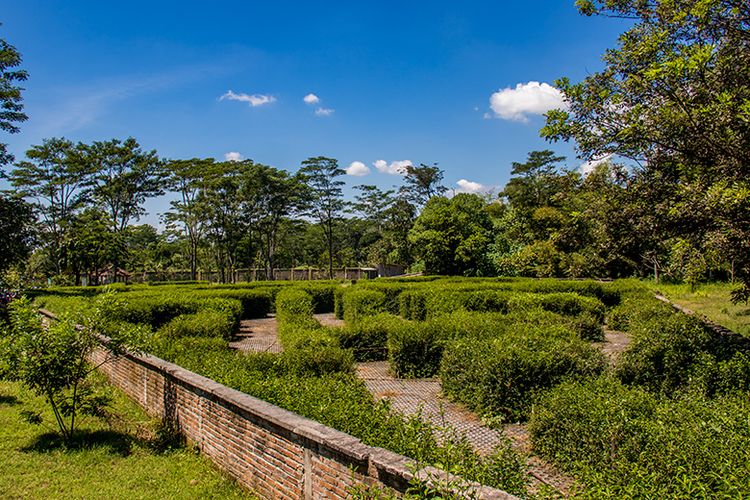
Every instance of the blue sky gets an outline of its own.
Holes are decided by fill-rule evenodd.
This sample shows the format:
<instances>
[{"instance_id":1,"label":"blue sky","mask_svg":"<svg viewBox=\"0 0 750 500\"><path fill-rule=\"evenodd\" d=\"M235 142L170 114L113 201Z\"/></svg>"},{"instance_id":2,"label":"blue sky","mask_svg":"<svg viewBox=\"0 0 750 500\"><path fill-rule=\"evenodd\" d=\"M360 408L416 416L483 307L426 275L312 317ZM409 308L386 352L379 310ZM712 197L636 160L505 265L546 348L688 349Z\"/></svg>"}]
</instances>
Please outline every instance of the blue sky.
<instances>
[{"instance_id":1,"label":"blue sky","mask_svg":"<svg viewBox=\"0 0 750 500\"><path fill-rule=\"evenodd\" d=\"M627 26L619 20L579 16L572 0L525 2L395 2L246 2L209 4L205 2L5 1L0 36L21 51L29 76L24 97L28 119L20 134L0 138L20 160L24 151L44 138L63 136L78 142L133 136L144 146L168 158L213 157L221 160L228 152L294 172L307 157L322 155L337 158L344 169L355 163L352 173L370 172L363 176L347 176L348 186L365 183L388 187L400 183L400 175L378 170L395 170L400 161L437 164L445 171L445 185L452 189L477 190L502 187L509 178L511 161L522 161L529 150L550 148L569 157L569 167L579 166L571 145L546 143L537 136L544 119L538 113L556 102L554 90L542 85L564 75L576 81L602 68L601 55ZM150 200L147 222L156 223L158 213L167 209L167 200Z\"/></svg>"}]
</instances>

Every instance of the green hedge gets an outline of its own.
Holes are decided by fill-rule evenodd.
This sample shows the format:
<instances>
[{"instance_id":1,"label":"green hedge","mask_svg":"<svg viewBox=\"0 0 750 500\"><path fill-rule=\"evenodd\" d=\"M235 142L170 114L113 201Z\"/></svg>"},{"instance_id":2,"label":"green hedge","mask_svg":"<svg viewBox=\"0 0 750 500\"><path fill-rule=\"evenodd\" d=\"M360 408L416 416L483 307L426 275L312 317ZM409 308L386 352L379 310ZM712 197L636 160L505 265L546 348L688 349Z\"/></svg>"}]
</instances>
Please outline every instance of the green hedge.
<instances>
[{"instance_id":1,"label":"green hedge","mask_svg":"<svg viewBox=\"0 0 750 500\"><path fill-rule=\"evenodd\" d=\"M472 337L459 338L448 343L443 356L440 371L443 391L453 399L462 403L481 414L501 417L507 420L517 420L526 418L534 395L549 388L572 376L580 377L599 374L606 369L606 361L604 355L563 326L535 326L528 324L518 329L508 328L507 332L496 337L483 340Z\"/></svg>"},{"instance_id":2,"label":"green hedge","mask_svg":"<svg viewBox=\"0 0 750 500\"><path fill-rule=\"evenodd\" d=\"M578 496L586 498L745 498L750 490L750 427L747 422L750 406L747 395L742 393L713 400L706 399L696 394L670 399L651 394L638 388L628 387L609 376L598 379L564 383L546 393L534 406L529 425L535 451L581 479L584 486Z\"/></svg>"},{"instance_id":3,"label":"green hedge","mask_svg":"<svg viewBox=\"0 0 750 500\"><path fill-rule=\"evenodd\" d=\"M393 329L399 328L400 324L404 322L403 318L387 313L382 313L372 316L366 316L353 325L348 325L344 328L337 330L338 342L341 347L352 351L354 358L358 361L370 361L383 360L387 358L388 350L387 346L388 332Z\"/></svg>"},{"instance_id":4,"label":"green hedge","mask_svg":"<svg viewBox=\"0 0 750 500\"><path fill-rule=\"evenodd\" d=\"M194 337L219 337L227 340L231 339L232 335L235 330L235 323L231 314L221 311L207 309L191 314L185 314L178 316L173 319L159 330L159 334L169 338Z\"/></svg>"},{"instance_id":5,"label":"green hedge","mask_svg":"<svg viewBox=\"0 0 750 500\"><path fill-rule=\"evenodd\" d=\"M651 391L669 394L681 389L695 389L709 396L737 389L750 390L750 340L737 336L722 336L708 329L699 319L679 314L671 314L664 319L660 318L638 323L632 330L633 339L627 350L621 355L617 368L617 374L624 383L640 385Z\"/></svg>"},{"instance_id":6,"label":"green hedge","mask_svg":"<svg viewBox=\"0 0 750 500\"><path fill-rule=\"evenodd\" d=\"M389 325L387 344L390 369L395 376L409 378L432 377L437 373L442 355L446 338L446 331L438 324L434 322L418 322L405 320L401 322L394 322Z\"/></svg>"},{"instance_id":7,"label":"green hedge","mask_svg":"<svg viewBox=\"0 0 750 500\"><path fill-rule=\"evenodd\" d=\"M344 293L343 298L344 319L348 325L355 325L365 317L374 315L385 311L386 297L381 291L351 288Z\"/></svg>"}]
</instances>

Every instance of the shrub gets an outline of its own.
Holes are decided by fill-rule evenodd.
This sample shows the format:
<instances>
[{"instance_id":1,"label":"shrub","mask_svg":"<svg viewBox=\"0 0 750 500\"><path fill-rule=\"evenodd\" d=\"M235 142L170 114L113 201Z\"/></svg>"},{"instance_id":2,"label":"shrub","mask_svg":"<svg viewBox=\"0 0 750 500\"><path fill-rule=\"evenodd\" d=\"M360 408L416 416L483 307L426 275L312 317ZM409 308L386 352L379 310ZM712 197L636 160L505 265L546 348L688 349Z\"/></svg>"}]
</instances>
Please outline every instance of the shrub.
<instances>
[{"instance_id":1,"label":"shrub","mask_svg":"<svg viewBox=\"0 0 750 500\"><path fill-rule=\"evenodd\" d=\"M313 319L314 307L312 297L305 291L295 288L286 288L279 292L276 297L276 314L277 318L280 323L291 323L308 322Z\"/></svg>"},{"instance_id":2,"label":"shrub","mask_svg":"<svg viewBox=\"0 0 750 500\"><path fill-rule=\"evenodd\" d=\"M399 304L399 314L404 318L410 320L423 321L426 317L426 307L425 303L426 299L424 292L416 290L408 290L401 293L398 298Z\"/></svg>"},{"instance_id":3,"label":"shrub","mask_svg":"<svg viewBox=\"0 0 750 500\"><path fill-rule=\"evenodd\" d=\"M568 316L577 316L585 312L596 318L600 324L604 320L605 307L598 299L590 297L586 297L573 293L551 293L549 294L518 294L512 297L508 303L508 307L512 310L516 309L541 308L549 311L554 312Z\"/></svg>"},{"instance_id":4,"label":"shrub","mask_svg":"<svg viewBox=\"0 0 750 500\"><path fill-rule=\"evenodd\" d=\"M193 292L197 298L218 298L238 300L241 304L241 319L260 318L265 317L271 312L272 306L272 292L268 289L221 289L217 290L201 290Z\"/></svg>"},{"instance_id":5,"label":"shrub","mask_svg":"<svg viewBox=\"0 0 750 500\"><path fill-rule=\"evenodd\" d=\"M487 312L500 312L505 313L509 312L509 302L512 294L506 291L492 290L484 290L467 293L463 299L463 303L465 308L470 311Z\"/></svg>"},{"instance_id":6,"label":"shrub","mask_svg":"<svg viewBox=\"0 0 750 500\"><path fill-rule=\"evenodd\" d=\"M746 395L740 394L709 400L695 394L675 399L659 397L637 388L627 387L610 376L587 381L564 383L544 394L534 406L529 425L534 448L540 455L553 461L565 470L582 477L584 488L581 496L595 498L735 498L744 497L750 489L750 470L746 465L750 459L750 427L746 424L750 406Z\"/></svg>"},{"instance_id":7,"label":"shrub","mask_svg":"<svg viewBox=\"0 0 750 500\"><path fill-rule=\"evenodd\" d=\"M334 292L339 286L335 284L314 284L307 283L298 286L312 297L313 310L314 314L334 312Z\"/></svg>"},{"instance_id":8,"label":"shrub","mask_svg":"<svg viewBox=\"0 0 750 500\"><path fill-rule=\"evenodd\" d=\"M235 323L232 316L225 312L209 309L192 314L185 314L177 317L160 329L160 334L168 338L195 337L218 337L230 340L235 328Z\"/></svg>"},{"instance_id":9,"label":"shrub","mask_svg":"<svg viewBox=\"0 0 750 500\"><path fill-rule=\"evenodd\" d=\"M345 350L321 338L311 338L299 343L290 349L286 349L280 356L280 360L284 365L286 372L299 376L320 376L333 373L353 373L354 360L351 352Z\"/></svg>"},{"instance_id":10,"label":"shrub","mask_svg":"<svg viewBox=\"0 0 750 500\"><path fill-rule=\"evenodd\" d=\"M445 332L434 322L427 323L421 322L404 321L400 323L394 322L389 330L387 342L389 363L392 372L399 377L411 378L430 377L437 373L442 355L445 341Z\"/></svg>"},{"instance_id":11,"label":"shrub","mask_svg":"<svg viewBox=\"0 0 750 500\"><path fill-rule=\"evenodd\" d=\"M337 330L338 340L340 346L353 352L354 358L358 361L366 361L383 360L387 358L387 343L388 333L391 329L398 328L400 323L405 321L399 317L388 313L383 313L373 316L365 316L356 324Z\"/></svg>"},{"instance_id":12,"label":"shrub","mask_svg":"<svg viewBox=\"0 0 750 500\"><path fill-rule=\"evenodd\" d=\"M343 297L345 292L347 288L341 286L334 289L334 313L336 318L340 320L344 320L344 310Z\"/></svg>"},{"instance_id":13,"label":"shrub","mask_svg":"<svg viewBox=\"0 0 750 500\"><path fill-rule=\"evenodd\" d=\"M671 314L664 319L657 318L648 322L638 323L638 328L633 330L633 340L621 357L617 367L617 374L624 383L641 385L651 391L670 394L677 390L691 388L709 395L733 389L750 389L750 341L739 337L722 337L709 330L699 319L679 314Z\"/></svg>"},{"instance_id":14,"label":"shrub","mask_svg":"<svg viewBox=\"0 0 750 500\"><path fill-rule=\"evenodd\" d=\"M607 320L607 324L610 329L622 331L631 331L631 329L636 329L645 322L658 318L665 319L676 314L675 310L668 304L658 300L651 293L643 294L632 294L623 298L621 304L613 308L609 313Z\"/></svg>"},{"instance_id":15,"label":"shrub","mask_svg":"<svg viewBox=\"0 0 750 500\"><path fill-rule=\"evenodd\" d=\"M559 383L567 377L595 375L600 373L607 367L603 354L580 339L564 327L558 326L534 327L527 325L520 331L510 331L495 338L483 340L466 337L448 343L442 360L440 372L443 391L453 399L480 413L512 420L525 419L535 394Z\"/></svg>"},{"instance_id":16,"label":"shrub","mask_svg":"<svg viewBox=\"0 0 750 500\"><path fill-rule=\"evenodd\" d=\"M344 311L344 319L348 325L356 325L362 318L377 314L385 310L385 295L381 292L373 290L351 288L343 295Z\"/></svg>"}]
</instances>

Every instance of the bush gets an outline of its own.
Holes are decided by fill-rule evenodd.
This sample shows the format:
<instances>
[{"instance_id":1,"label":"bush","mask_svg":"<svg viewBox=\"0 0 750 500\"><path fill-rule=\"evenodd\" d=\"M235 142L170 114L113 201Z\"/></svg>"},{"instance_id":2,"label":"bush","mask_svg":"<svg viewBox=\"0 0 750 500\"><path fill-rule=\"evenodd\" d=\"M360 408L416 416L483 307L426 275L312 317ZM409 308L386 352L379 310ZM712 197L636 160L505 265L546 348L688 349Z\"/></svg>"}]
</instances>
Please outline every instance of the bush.
<instances>
[{"instance_id":1,"label":"bush","mask_svg":"<svg viewBox=\"0 0 750 500\"><path fill-rule=\"evenodd\" d=\"M672 400L654 395L637 388L626 387L611 376L593 380L564 383L546 393L534 406L529 425L534 448L540 455L553 461L567 471L582 477L584 488L580 496L595 498L738 498L746 496L750 488L750 469L746 466L750 461L750 428L747 424L750 403L743 393L710 401L696 394Z\"/></svg>"},{"instance_id":2,"label":"bush","mask_svg":"<svg viewBox=\"0 0 750 500\"><path fill-rule=\"evenodd\" d=\"M321 376L333 373L352 373L354 364L353 354L323 339L311 338L299 343L290 349L286 349L280 356L280 361L284 364L285 372L300 376Z\"/></svg>"},{"instance_id":3,"label":"bush","mask_svg":"<svg viewBox=\"0 0 750 500\"><path fill-rule=\"evenodd\" d=\"M398 298L399 304L399 314L404 318L409 320L422 321L426 318L426 296L422 291L414 290L408 290L401 293Z\"/></svg>"},{"instance_id":4,"label":"bush","mask_svg":"<svg viewBox=\"0 0 750 500\"><path fill-rule=\"evenodd\" d=\"M175 318L159 330L160 334L167 338L196 337L218 337L229 340L232 336L235 330L235 323L232 316L225 312L209 309L192 314L185 314Z\"/></svg>"},{"instance_id":5,"label":"bush","mask_svg":"<svg viewBox=\"0 0 750 500\"><path fill-rule=\"evenodd\" d=\"M384 312L386 298L384 294L378 291L362 289L351 288L343 295L344 315L344 319L348 325L355 325L365 317Z\"/></svg>"},{"instance_id":6,"label":"bush","mask_svg":"<svg viewBox=\"0 0 750 500\"><path fill-rule=\"evenodd\" d=\"M709 330L699 319L679 314L671 314L665 319L659 318L638 324L638 328L633 330L633 340L621 357L617 367L617 374L624 383L640 385L651 391L671 394L677 390L691 388L710 396L717 392L721 393L729 390L750 388L750 341L740 337L722 337Z\"/></svg>"},{"instance_id":7,"label":"bush","mask_svg":"<svg viewBox=\"0 0 750 500\"><path fill-rule=\"evenodd\" d=\"M316 314L334 312L334 292L339 286L335 284L314 284L307 283L298 286L312 297L313 311Z\"/></svg>"},{"instance_id":8,"label":"bush","mask_svg":"<svg viewBox=\"0 0 750 500\"><path fill-rule=\"evenodd\" d=\"M343 298L345 291L346 293L347 288L341 286L334 289L334 314L336 319L343 320L344 318L344 309Z\"/></svg>"},{"instance_id":9,"label":"bush","mask_svg":"<svg viewBox=\"0 0 750 500\"><path fill-rule=\"evenodd\" d=\"M276 297L276 317L280 323L297 323L304 322L308 324L313 319L314 307L312 297L305 291L295 288L287 288L280 291Z\"/></svg>"},{"instance_id":10,"label":"bush","mask_svg":"<svg viewBox=\"0 0 750 500\"><path fill-rule=\"evenodd\" d=\"M382 313L374 316L366 316L354 325L337 330L338 342L341 347L352 351L355 359L359 361L368 361L383 360L387 358L387 344L388 332L392 329L398 328L405 321L397 316L387 313Z\"/></svg>"},{"instance_id":11,"label":"bush","mask_svg":"<svg viewBox=\"0 0 750 500\"><path fill-rule=\"evenodd\" d=\"M412 378L431 377L437 373L442 355L445 342L445 332L435 323L404 321L400 323L394 322L389 329L387 343L390 368L396 377Z\"/></svg>"},{"instance_id":12,"label":"bush","mask_svg":"<svg viewBox=\"0 0 750 500\"><path fill-rule=\"evenodd\" d=\"M463 403L479 413L511 420L524 419L527 415L534 395L542 390L552 387L566 378L594 375L604 372L606 361L603 354L561 326L532 327L528 325L522 331L508 332L495 338L483 340L467 337L451 341L446 347L440 370L443 391L453 399Z\"/></svg>"},{"instance_id":13,"label":"bush","mask_svg":"<svg viewBox=\"0 0 750 500\"><path fill-rule=\"evenodd\" d=\"M218 290L201 290L194 292L195 296L199 298L218 298L238 300L241 304L241 319L260 318L265 317L271 312L272 306L272 292L268 289L220 289Z\"/></svg>"},{"instance_id":14,"label":"bush","mask_svg":"<svg viewBox=\"0 0 750 500\"><path fill-rule=\"evenodd\" d=\"M548 294L517 294L510 298L508 304L509 309L513 310L518 309L541 308L545 310L569 316L577 316L583 313L586 313L596 318L599 323L603 321L605 313L605 308L603 303L596 298L586 297L573 293L552 293Z\"/></svg>"}]
</instances>

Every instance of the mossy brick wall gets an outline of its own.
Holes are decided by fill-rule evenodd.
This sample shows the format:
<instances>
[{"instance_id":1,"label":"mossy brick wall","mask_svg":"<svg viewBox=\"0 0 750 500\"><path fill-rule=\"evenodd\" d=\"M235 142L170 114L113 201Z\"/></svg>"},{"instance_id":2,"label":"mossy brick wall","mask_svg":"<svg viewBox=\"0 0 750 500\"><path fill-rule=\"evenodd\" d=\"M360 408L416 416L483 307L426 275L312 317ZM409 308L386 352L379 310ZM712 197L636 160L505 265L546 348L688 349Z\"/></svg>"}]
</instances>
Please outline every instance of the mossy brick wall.
<instances>
[{"instance_id":1,"label":"mossy brick wall","mask_svg":"<svg viewBox=\"0 0 750 500\"><path fill-rule=\"evenodd\" d=\"M347 498L352 487L361 484L378 484L397 492L404 492L415 473L408 458L380 448L368 446L353 437L223 385L152 356L127 355L102 364L100 369L114 385L120 388L152 415L172 422L190 442L239 482L264 498ZM478 497L489 499L509 499L514 497L504 492L474 484L473 488ZM419 478L445 481L445 473L427 466L416 473ZM91 362L101 363L107 355L104 350L97 350Z\"/></svg>"}]
</instances>

